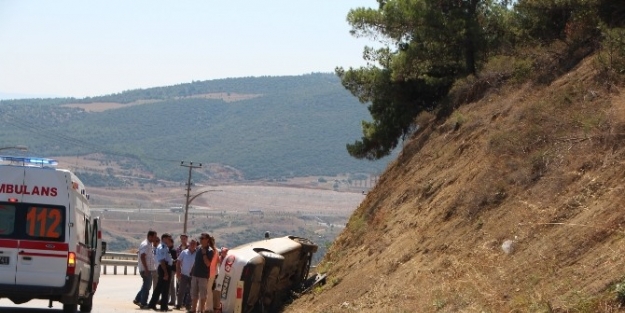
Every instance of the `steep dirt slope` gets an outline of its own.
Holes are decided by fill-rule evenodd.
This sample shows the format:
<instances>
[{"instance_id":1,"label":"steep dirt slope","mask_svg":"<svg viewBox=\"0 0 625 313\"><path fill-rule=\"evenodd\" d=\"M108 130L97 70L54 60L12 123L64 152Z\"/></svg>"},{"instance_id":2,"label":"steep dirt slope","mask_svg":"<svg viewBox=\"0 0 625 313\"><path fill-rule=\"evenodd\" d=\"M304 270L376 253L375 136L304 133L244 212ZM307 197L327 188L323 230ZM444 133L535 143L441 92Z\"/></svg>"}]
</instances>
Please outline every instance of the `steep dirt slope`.
<instances>
[{"instance_id":1,"label":"steep dirt slope","mask_svg":"<svg viewBox=\"0 0 625 313\"><path fill-rule=\"evenodd\" d=\"M335 242L319 269L328 273L328 284L301 298L287 308L286 312L618 312L613 285L623 279L625 272L625 99L615 87L610 90L597 78L593 61L590 57L568 74L546 86L509 86L491 91L480 101L462 106L443 122L431 121L406 144L403 152L387 170L350 219L348 226ZM506 240L512 240L512 253L505 253L501 247Z\"/></svg>"}]
</instances>

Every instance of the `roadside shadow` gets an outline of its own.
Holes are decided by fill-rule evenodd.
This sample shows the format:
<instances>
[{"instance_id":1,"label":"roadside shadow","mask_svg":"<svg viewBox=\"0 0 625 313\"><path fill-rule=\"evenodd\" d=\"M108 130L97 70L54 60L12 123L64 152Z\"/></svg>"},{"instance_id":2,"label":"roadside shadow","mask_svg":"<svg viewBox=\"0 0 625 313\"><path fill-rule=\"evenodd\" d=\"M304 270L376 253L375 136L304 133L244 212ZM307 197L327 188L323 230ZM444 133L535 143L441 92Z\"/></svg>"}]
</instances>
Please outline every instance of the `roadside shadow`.
<instances>
[{"instance_id":1,"label":"roadside shadow","mask_svg":"<svg viewBox=\"0 0 625 313\"><path fill-rule=\"evenodd\" d=\"M59 312L63 312L62 308L40 308L18 307L20 308L13 307L9 307L1 306L0 304L0 312L5 313L44 313Z\"/></svg>"}]
</instances>

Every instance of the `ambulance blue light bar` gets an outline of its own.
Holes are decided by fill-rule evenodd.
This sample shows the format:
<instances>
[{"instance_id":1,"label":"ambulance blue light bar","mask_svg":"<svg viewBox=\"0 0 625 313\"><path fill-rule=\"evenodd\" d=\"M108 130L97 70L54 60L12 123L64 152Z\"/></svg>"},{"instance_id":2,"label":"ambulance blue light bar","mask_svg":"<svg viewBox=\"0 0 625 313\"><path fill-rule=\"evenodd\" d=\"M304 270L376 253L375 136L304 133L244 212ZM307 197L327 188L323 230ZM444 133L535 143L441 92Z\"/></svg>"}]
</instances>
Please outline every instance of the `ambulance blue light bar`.
<instances>
[{"instance_id":1,"label":"ambulance blue light bar","mask_svg":"<svg viewBox=\"0 0 625 313\"><path fill-rule=\"evenodd\" d=\"M1 156L0 157L0 161L4 161L14 163L20 163L24 165L29 165L50 166L54 166L58 165L58 161L53 159L44 158L26 157Z\"/></svg>"}]
</instances>

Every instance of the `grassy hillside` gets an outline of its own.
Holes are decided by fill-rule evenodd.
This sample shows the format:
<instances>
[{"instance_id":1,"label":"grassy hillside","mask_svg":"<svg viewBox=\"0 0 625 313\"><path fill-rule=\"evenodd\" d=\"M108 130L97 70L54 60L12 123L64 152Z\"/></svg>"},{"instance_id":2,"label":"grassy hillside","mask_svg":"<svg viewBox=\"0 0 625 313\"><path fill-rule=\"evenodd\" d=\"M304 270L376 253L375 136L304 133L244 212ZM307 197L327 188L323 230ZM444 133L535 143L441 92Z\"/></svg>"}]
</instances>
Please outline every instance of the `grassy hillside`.
<instances>
[{"instance_id":1,"label":"grassy hillside","mask_svg":"<svg viewBox=\"0 0 625 313\"><path fill-rule=\"evenodd\" d=\"M506 84L482 89L475 101L460 107L448 116L438 118L424 113L419 118L421 127L352 216L346 229L337 239L319 268L329 274L328 284L290 305L288 312L540 312L614 312L619 311L617 284L625 280L625 217L623 213L625 160L625 100L620 86L603 74L597 62L597 55L591 55L571 70L545 83L538 82L520 83L509 80ZM457 85L456 93L469 85Z\"/></svg>"},{"instance_id":2,"label":"grassy hillside","mask_svg":"<svg viewBox=\"0 0 625 313\"><path fill-rule=\"evenodd\" d=\"M368 118L368 110L346 91L335 76L330 74L311 74L302 76L225 79L130 91L107 96L82 99L33 99L1 102L0 146L27 145L32 154L52 156L82 155L100 152L112 160L124 157L134 161L133 166L155 173L158 178L181 180L187 176L178 165L181 160L228 165L240 170L247 179L317 175L335 175L339 173L371 173L380 171L386 165L386 161L371 162L354 160L346 153L345 144L360 136L360 121ZM84 108L99 107L95 111Z\"/></svg>"}]
</instances>

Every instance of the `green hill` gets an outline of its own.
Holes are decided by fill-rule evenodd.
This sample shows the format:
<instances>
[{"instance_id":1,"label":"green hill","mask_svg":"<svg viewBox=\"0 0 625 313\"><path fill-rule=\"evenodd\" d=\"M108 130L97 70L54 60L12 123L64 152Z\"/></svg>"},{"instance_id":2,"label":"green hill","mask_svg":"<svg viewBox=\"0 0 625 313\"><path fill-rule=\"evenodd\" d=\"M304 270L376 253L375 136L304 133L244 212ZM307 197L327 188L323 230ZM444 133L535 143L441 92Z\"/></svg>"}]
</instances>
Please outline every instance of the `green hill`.
<instances>
[{"instance_id":1,"label":"green hill","mask_svg":"<svg viewBox=\"0 0 625 313\"><path fill-rule=\"evenodd\" d=\"M315 175L333 175L341 173L365 173L378 172L386 166L387 160L373 162L352 159L346 151L345 145L361 136L361 121L370 118L366 107L362 105L342 87L338 78L331 74L311 74L300 76L278 77L236 78L187 83L173 86L126 91L118 94L80 99L35 99L0 101L0 146L27 145L31 154L50 156L84 155L99 152L113 159L124 156L137 161L136 165L152 172L159 178L181 180L186 174L177 166L181 160L228 165L242 171L246 179L270 178ZM90 105L101 107L97 110L84 109Z\"/></svg>"}]
</instances>

